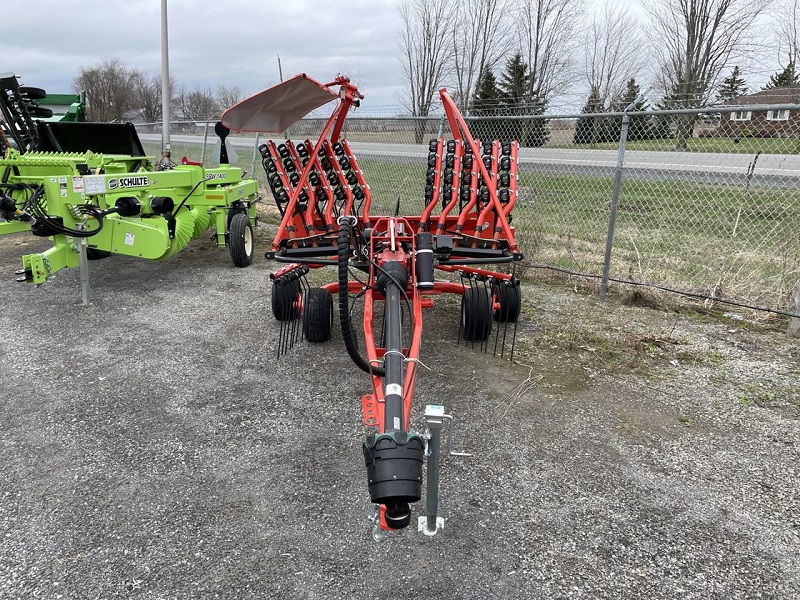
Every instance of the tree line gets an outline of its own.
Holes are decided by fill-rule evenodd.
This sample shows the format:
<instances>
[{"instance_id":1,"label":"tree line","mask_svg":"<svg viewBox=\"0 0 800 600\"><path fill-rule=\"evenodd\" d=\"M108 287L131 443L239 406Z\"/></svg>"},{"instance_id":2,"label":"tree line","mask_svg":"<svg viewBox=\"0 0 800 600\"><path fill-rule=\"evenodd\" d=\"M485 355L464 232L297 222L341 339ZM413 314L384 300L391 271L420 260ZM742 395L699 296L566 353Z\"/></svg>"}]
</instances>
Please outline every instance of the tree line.
<instances>
[{"instance_id":1,"label":"tree line","mask_svg":"<svg viewBox=\"0 0 800 600\"><path fill-rule=\"evenodd\" d=\"M733 98L720 90L727 82L740 95L748 91L742 70L737 66L754 57L755 48L767 46L759 22L768 24L772 50L780 59L781 68L768 85L792 85L798 82L795 70L800 42L800 0L636 0L642 11L632 12L629 6L607 4L593 12L591 0L404 0L399 6L401 24L399 57L405 81L403 103L410 116L427 117L437 108L438 89L447 87L463 112L480 118L478 128L497 127L515 115L543 115L558 100L588 89L583 113L620 111L638 98L644 80L660 100L656 108L697 108ZM149 122L161 121L161 78L125 66L117 59L108 59L82 70L74 82L76 89L87 91L91 120L124 120L135 110L137 119ZM239 101L243 95L237 86L189 90L170 81L171 117L197 121L217 117L222 109ZM631 129L633 135L677 137L677 148L684 148L695 122L691 115L653 121ZM539 146L547 141L546 120L519 120L524 145ZM579 124L574 141L585 143L614 136L617 125L590 125L588 120ZM646 110L650 105L641 101L633 110Z\"/></svg>"},{"instance_id":2,"label":"tree line","mask_svg":"<svg viewBox=\"0 0 800 600\"><path fill-rule=\"evenodd\" d=\"M135 120L152 123L162 121L162 80L160 74L154 75L124 65L119 59L110 58L88 67L82 68L79 75L75 78L73 84L76 91L85 91L88 99L87 118L93 121L116 121ZM244 96L239 86L218 86L216 90L208 88L196 88L190 91L184 86L176 84L174 77L169 79L171 118L188 121L203 121L219 117L222 110L240 101Z\"/></svg>"},{"instance_id":3,"label":"tree line","mask_svg":"<svg viewBox=\"0 0 800 600\"><path fill-rule=\"evenodd\" d=\"M637 0L637 13L628 6L606 4L594 12L590 0L408 0L399 8L402 20L401 55L408 86L404 105L413 116L429 116L440 87L455 89L454 97L462 110L482 118L480 128L500 127L505 120L492 121L487 117L544 113L554 100L579 88L590 90L582 113L617 112L634 103L633 110L645 110L650 106L641 99L638 80L649 79L654 95L661 98L658 109L699 108L734 98L723 87L740 95L748 91L737 62L753 61L757 48L764 48L765 29L771 33L771 48L780 59L781 69L767 85L785 86L797 84L795 70L800 36L798 0ZM697 117L685 115L632 123L631 134L644 137L675 137L677 149L684 149ZM574 141L584 143L618 136L619 123L596 123L587 118L579 121ZM525 145L540 145L547 140L545 120L532 120L525 130Z\"/></svg>"}]
</instances>

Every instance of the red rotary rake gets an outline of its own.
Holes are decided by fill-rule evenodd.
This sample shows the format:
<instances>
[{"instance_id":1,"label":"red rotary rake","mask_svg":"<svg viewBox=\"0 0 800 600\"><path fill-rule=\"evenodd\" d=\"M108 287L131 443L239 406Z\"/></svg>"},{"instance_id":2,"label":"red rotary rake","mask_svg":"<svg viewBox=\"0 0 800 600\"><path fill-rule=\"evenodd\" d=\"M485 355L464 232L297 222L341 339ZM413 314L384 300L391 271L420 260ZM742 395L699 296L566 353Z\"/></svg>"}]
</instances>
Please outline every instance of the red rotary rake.
<instances>
[{"instance_id":1,"label":"red rotary rake","mask_svg":"<svg viewBox=\"0 0 800 600\"><path fill-rule=\"evenodd\" d=\"M487 270L483 266L522 260L509 219L516 200L518 142L475 141L451 97L443 89L439 93L453 139L430 141L424 194L426 206L418 216L400 216L399 204L393 216L371 216L372 195L349 144L341 135L347 114L363 97L349 79L341 76L323 85L302 74L238 103L223 114L222 123L232 130L281 133L312 110L334 100L338 100L317 141L274 140L259 146L270 187L283 218L266 257L286 265L272 275L272 313L282 325L277 351L280 357L302 336L312 342L327 342L332 336L334 313L333 293L338 295L338 315L345 347L353 362L371 377L373 392L362 397L364 424L377 429L363 443L370 499L380 507L375 530L405 528L411 521L410 504L421 499L423 460L428 455L427 517L420 517L420 529L432 536L444 521L437 516L440 429L450 418L442 406L428 405L425 412L427 431L421 434L408 430L423 327L423 309L433 307L433 297L444 293L461 294L460 338L485 350L492 344L491 333L495 325L494 352L504 354L507 341L513 356L514 333L521 306L520 283L514 275ZM321 287L309 287L305 277L311 268L336 267L337 280ZM363 302L363 337L357 334L353 321L355 301ZM437 271L449 274L443 279L434 278Z\"/></svg>"}]
</instances>

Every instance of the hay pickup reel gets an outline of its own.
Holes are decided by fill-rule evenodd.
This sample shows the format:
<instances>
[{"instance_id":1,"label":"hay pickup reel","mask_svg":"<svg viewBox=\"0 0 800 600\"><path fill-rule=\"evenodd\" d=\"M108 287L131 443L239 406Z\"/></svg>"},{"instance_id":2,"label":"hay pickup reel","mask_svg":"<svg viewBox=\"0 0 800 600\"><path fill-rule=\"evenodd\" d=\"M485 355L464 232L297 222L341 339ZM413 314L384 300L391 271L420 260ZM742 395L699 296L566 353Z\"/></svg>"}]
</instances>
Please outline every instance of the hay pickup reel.
<instances>
[{"instance_id":1,"label":"hay pickup reel","mask_svg":"<svg viewBox=\"0 0 800 600\"><path fill-rule=\"evenodd\" d=\"M453 139L430 141L426 179L420 186L426 206L418 216L400 216L399 205L392 216L373 216L371 191L348 142L340 137L347 114L363 98L354 85L343 76L323 85L302 74L239 103L225 112L221 122L232 130L281 133L311 110L334 100L338 100L317 141L272 140L259 147L267 177L282 219L266 257L286 265L272 275L272 314L282 324L277 354L284 355L301 336L314 343L331 340L334 315L333 294L338 294L338 315L345 347L353 362L371 377L373 391L362 398L364 424L376 429L363 443L370 499L379 506L374 533L407 527L411 521L410 504L421 499L423 460L428 456L427 515L419 518L419 530L433 536L444 521L437 515L440 432L451 419L438 404L425 407L426 433L410 431L412 401L420 353L424 309L432 307L434 296L449 293L461 295L460 338L482 349L513 353L514 333L521 306L520 283L513 275L484 269L489 264L514 263L522 259L509 222L516 194L518 142L476 141L446 90L439 91ZM336 268L336 280L320 287L308 287L308 270L327 266ZM352 315L362 314L362 334L357 334ZM364 302L356 312L355 301Z\"/></svg>"},{"instance_id":2,"label":"hay pickup reel","mask_svg":"<svg viewBox=\"0 0 800 600\"><path fill-rule=\"evenodd\" d=\"M0 235L28 231L37 236L50 238L54 246L43 253L23 255L17 281L43 284L63 268L80 267L84 304L88 304L88 260L119 254L154 260L164 259L178 252L213 225L218 246L229 246L232 261L238 267L250 266L254 252L253 227L256 223L257 181L243 177L243 170L226 165L207 170L198 164L164 165L155 166L146 155L132 124L57 122L36 121L29 113L30 101L21 91L13 74L0 77L0 101L4 118L2 122L4 154L0 159Z\"/></svg>"}]
</instances>

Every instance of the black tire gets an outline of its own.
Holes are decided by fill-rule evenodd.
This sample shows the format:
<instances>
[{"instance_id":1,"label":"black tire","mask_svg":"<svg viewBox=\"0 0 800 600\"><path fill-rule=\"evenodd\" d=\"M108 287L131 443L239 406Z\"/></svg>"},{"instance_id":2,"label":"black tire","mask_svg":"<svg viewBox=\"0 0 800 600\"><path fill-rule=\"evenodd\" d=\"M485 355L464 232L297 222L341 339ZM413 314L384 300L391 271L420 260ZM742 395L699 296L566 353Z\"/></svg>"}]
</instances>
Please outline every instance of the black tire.
<instances>
[{"instance_id":1,"label":"black tire","mask_svg":"<svg viewBox=\"0 0 800 600\"><path fill-rule=\"evenodd\" d=\"M38 106L29 106L29 112L31 112L34 117L43 118L49 118L53 116L52 110L45 107L43 107L36 105Z\"/></svg>"},{"instance_id":2,"label":"black tire","mask_svg":"<svg viewBox=\"0 0 800 600\"><path fill-rule=\"evenodd\" d=\"M310 288L306 293L303 305L303 334L309 342L319 343L331 340L333 318L333 302L331 293L323 288Z\"/></svg>"},{"instance_id":3,"label":"black tire","mask_svg":"<svg viewBox=\"0 0 800 600\"><path fill-rule=\"evenodd\" d=\"M228 229L230 229L231 223L233 219L236 214L245 214L248 212L243 208L238 207L228 208L228 212L226 222Z\"/></svg>"},{"instance_id":4,"label":"black tire","mask_svg":"<svg viewBox=\"0 0 800 600\"><path fill-rule=\"evenodd\" d=\"M492 299L484 288L467 288L463 294L461 308L461 320L462 336L464 340L482 342L487 340L491 331L492 323Z\"/></svg>"},{"instance_id":5,"label":"black tire","mask_svg":"<svg viewBox=\"0 0 800 600\"><path fill-rule=\"evenodd\" d=\"M503 282L493 286L493 297L496 298L500 305L500 309L493 312L493 321L501 323L514 323L517 321L521 311L521 287L518 282L514 285Z\"/></svg>"},{"instance_id":6,"label":"black tire","mask_svg":"<svg viewBox=\"0 0 800 600\"><path fill-rule=\"evenodd\" d=\"M293 320L299 317L298 301L299 297L300 285L299 281L295 281L279 286L273 280L272 285L271 305L273 314L276 320L281 321L286 321Z\"/></svg>"},{"instance_id":7,"label":"black tire","mask_svg":"<svg viewBox=\"0 0 800 600\"><path fill-rule=\"evenodd\" d=\"M30 100L40 100L45 98L46 94L45 90L37 87L23 86L19 86L19 92L25 99Z\"/></svg>"},{"instance_id":8,"label":"black tire","mask_svg":"<svg viewBox=\"0 0 800 600\"><path fill-rule=\"evenodd\" d=\"M230 222L228 237L228 241L230 253L233 262L236 267L244 268L251 265L255 249L253 229L249 219L246 213L240 212L234 215Z\"/></svg>"},{"instance_id":9,"label":"black tire","mask_svg":"<svg viewBox=\"0 0 800 600\"><path fill-rule=\"evenodd\" d=\"M109 251L92 248L87 247L86 251L88 260L99 260L110 257L113 254Z\"/></svg>"}]
</instances>

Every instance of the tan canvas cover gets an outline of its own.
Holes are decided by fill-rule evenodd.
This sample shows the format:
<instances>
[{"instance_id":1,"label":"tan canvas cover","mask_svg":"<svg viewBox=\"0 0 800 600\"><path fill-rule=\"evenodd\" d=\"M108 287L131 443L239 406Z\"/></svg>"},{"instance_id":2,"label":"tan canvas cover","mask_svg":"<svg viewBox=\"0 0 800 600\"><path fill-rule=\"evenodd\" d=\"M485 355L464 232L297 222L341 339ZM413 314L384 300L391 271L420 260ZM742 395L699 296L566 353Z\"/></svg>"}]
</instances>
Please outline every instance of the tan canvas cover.
<instances>
[{"instance_id":1,"label":"tan canvas cover","mask_svg":"<svg viewBox=\"0 0 800 600\"><path fill-rule=\"evenodd\" d=\"M260 132L282 134L287 128L313 110L329 102L338 98L338 94L304 74L299 74L281 83L252 96L225 110L222 116L222 124L234 131Z\"/></svg>"}]
</instances>

